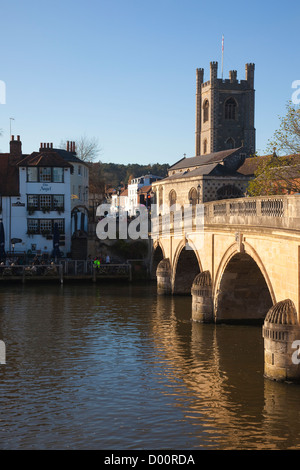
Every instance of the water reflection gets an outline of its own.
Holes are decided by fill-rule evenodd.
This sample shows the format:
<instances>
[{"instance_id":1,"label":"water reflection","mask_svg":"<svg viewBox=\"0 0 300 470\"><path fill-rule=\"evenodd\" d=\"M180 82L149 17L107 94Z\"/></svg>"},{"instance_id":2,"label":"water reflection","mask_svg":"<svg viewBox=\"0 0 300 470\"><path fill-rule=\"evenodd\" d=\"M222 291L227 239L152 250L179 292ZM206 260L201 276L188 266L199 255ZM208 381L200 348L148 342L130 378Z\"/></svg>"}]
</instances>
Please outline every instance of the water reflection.
<instances>
[{"instance_id":1,"label":"water reflection","mask_svg":"<svg viewBox=\"0 0 300 470\"><path fill-rule=\"evenodd\" d=\"M300 448L299 399L300 388L295 385L273 383L263 378L263 341L260 326L206 325L191 322L191 298L156 296L155 285L53 285L0 287L0 338L6 342L6 366L0 366L0 427L1 449L25 448L153 449L275 449Z\"/></svg>"}]
</instances>

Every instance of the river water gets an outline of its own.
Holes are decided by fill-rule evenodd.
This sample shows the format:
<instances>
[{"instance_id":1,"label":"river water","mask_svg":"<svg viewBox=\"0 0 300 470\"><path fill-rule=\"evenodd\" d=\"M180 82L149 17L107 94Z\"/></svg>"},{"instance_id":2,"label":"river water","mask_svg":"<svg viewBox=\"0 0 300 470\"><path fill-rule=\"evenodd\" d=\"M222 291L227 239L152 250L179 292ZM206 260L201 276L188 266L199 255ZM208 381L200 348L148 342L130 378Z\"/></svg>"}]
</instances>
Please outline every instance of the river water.
<instances>
[{"instance_id":1,"label":"river water","mask_svg":"<svg viewBox=\"0 0 300 470\"><path fill-rule=\"evenodd\" d=\"M99 284L5 285L0 287L0 337L6 344L6 364L0 365L0 449L103 449L108 450L175 449L251 449L300 449L300 385L275 383L263 378L263 341L260 326L199 324L191 321L191 297L157 297L155 285Z\"/></svg>"}]
</instances>

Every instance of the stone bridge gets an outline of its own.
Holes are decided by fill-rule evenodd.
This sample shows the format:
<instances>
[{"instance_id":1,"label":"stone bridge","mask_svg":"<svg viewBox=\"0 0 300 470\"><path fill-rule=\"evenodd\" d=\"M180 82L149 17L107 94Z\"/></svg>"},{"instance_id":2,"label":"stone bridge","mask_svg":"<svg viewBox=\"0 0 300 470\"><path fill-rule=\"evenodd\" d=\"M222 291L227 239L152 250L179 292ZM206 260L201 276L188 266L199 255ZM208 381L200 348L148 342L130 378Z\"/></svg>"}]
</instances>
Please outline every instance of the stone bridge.
<instances>
[{"instance_id":1,"label":"stone bridge","mask_svg":"<svg viewBox=\"0 0 300 470\"><path fill-rule=\"evenodd\" d=\"M264 375L272 380L300 382L300 297L299 292L300 278L299 274L300 258L300 195L234 199L211 202L184 209L171 207L172 211L162 208L152 222L152 239L153 243L152 264L152 275L157 278L157 290L159 294L171 294L192 295L192 307L191 318L196 321L217 323L227 321L262 322L263 326L265 371Z\"/></svg>"},{"instance_id":2,"label":"stone bridge","mask_svg":"<svg viewBox=\"0 0 300 470\"><path fill-rule=\"evenodd\" d=\"M296 195L233 199L206 203L183 214L183 208L170 213L161 211L152 224L153 251L152 256L152 275L157 277L157 288L159 294L193 294L192 319L202 321L252 321L264 320L268 311L279 302L289 299L294 305L299 318L300 306L299 288L300 226L300 196ZM202 209L202 222L199 224L199 209Z\"/></svg>"}]
</instances>

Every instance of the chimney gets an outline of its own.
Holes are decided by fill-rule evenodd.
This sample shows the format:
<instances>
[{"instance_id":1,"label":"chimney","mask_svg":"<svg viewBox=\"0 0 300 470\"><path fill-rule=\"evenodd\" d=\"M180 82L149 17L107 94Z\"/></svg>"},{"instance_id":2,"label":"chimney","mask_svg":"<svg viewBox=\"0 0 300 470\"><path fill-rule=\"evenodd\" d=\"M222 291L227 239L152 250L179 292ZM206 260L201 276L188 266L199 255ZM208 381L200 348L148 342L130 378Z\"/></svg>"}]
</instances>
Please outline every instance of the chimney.
<instances>
[{"instance_id":1,"label":"chimney","mask_svg":"<svg viewBox=\"0 0 300 470\"><path fill-rule=\"evenodd\" d=\"M67 152L69 152L69 144L70 144L68 140L67 142Z\"/></svg>"},{"instance_id":2,"label":"chimney","mask_svg":"<svg viewBox=\"0 0 300 470\"><path fill-rule=\"evenodd\" d=\"M11 136L10 147L10 155L16 157L20 157L22 154L22 145L19 134L17 137L17 140L14 139L14 135Z\"/></svg>"},{"instance_id":3,"label":"chimney","mask_svg":"<svg viewBox=\"0 0 300 470\"><path fill-rule=\"evenodd\" d=\"M42 151L49 150L53 149L53 143L40 143L40 147L39 151L41 152Z\"/></svg>"}]
</instances>

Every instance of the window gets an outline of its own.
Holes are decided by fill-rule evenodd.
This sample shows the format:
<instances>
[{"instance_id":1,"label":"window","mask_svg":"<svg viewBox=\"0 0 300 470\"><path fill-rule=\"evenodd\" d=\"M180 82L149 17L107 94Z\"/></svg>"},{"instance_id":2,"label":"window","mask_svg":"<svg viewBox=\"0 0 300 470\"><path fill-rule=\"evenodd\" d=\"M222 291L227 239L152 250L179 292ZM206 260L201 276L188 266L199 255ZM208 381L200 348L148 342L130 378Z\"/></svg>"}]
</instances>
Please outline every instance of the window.
<instances>
[{"instance_id":1,"label":"window","mask_svg":"<svg viewBox=\"0 0 300 470\"><path fill-rule=\"evenodd\" d=\"M79 175L83 174L81 172L81 165L78 165L78 175Z\"/></svg>"},{"instance_id":2,"label":"window","mask_svg":"<svg viewBox=\"0 0 300 470\"><path fill-rule=\"evenodd\" d=\"M51 170L53 170L53 182L56 182L60 183L64 182L64 175L63 171L64 169L59 167L55 167Z\"/></svg>"},{"instance_id":3,"label":"window","mask_svg":"<svg viewBox=\"0 0 300 470\"><path fill-rule=\"evenodd\" d=\"M39 205L39 199L38 195L27 195L27 203L28 209L38 209Z\"/></svg>"},{"instance_id":4,"label":"window","mask_svg":"<svg viewBox=\"0 0 300 470\"><path fill-rule=\"evenodd\" d=\"M65 228L64 225L65 220L63 219L55 219L51 222L53 222L53 229L56 222L57 223L59 232L62 234L66 233L65 232Z\"/></svg>"},{"instance_id":5,"label":"window","mask_svg":"<svg viewBox=\"0 0 300 470\"><path fill-rule=\"evenodd\" d=\"M34 234L39 232L39 226L38 219L27 219L27 230L28 234Z\"/></svg>"},{"instance_id":6,"label":"window","mask_svg":"<svg viewBox=\"0 0 300 470\"><path fill-rule=\"evenodd\" d=\"M194 188L192 188L189 192L189 200L190 204L194 206L195 205L197 204L198 198L197 190Z\"/></svg>"},{"instance_id":7,"label":"window","mask_svg":"<svg viewBox=\"0 0 300 470\"><path fill-rule=\"evenodd\" d=\"M64 169L59 167L27 167L27 182L64 182L64 172L63 174Z\"/></svg>"},{"instance_id":8,"label":"window","mask_svg":"<svg viewBox=\"0 0 300 470\"><path fill-rule=\"evenodd\" d=\"M34 194L27 194L27 208L29 211L33 209L37 210L41 210L45 212L48 212L52 210L63 211L64 209L64 195L54 195L44 194L40 195Z\"/></svg>"},{"instance_id":9,"label":"window","mask_svg":"<svg viewBox=\"0 0 300 470\"><path fill-rule=\"evenodd\" d=\"M205 100L203 106L203 122L204 122L208 121L209 117L209 104L208 100Z\"/></svg>"},{"instance_id":10,"label":"window","mask_svg":"<svg viewBox=\"0 0 300 470\"><path fill-rule=\"evenodd\" d=\"M203 145L203 154L206 154L207 152L207 141L205 138Z\"/></svg>"},{"instance_id":11,"label":"window","mask_svg":"<svg viewBox=\"0 0 300 470\"><path fill-rule=\"evenodd\" d=\"M65 233L65 220L61 218L62 219L35 219L29 218L31 219L27 219L27 230L28 234L33 234L52 235L54 230L54 226L56 222L60 233L63 234Z\"/></svg>"},{"instance_id":12,"label":"window","mask_svg":"<svg viewBox=\"0 0 300 470\"><path fill-rule=\"evenodd\" d=\"M53 195L53 206L52 204L53 210L63 210L64 208L64 196L62 195Z\"/></svg>"},{"instance_id":13,"label":"window","mask_svg":"<svg viewBox=\"0 0 300 470\"><path fill-rule=\"evenodd\" d=\"M235 147L235 143L234 139L230 137L230 139L229 137L226 141L226 148L229 149L234 149Z\"/></svg>"},{"instance_id":14,"label":"window","mask_svg":"<svg viewBox=\"0 0 300 470\"><path fill-rule=\"evenodd\" d=\"M226 100L225 105L225 119L232 120L236 119L236 109L237 105L235 100L232 98L230 98Z\"/></svg>"},{"instance_id":15,"label":"window","mask_svg":"<svg viewBox=\"0 0 300 470\"><path fill-rule=\"evenodd\" d=\"M27 181L30 182L37 182L38 180L38 176L37 167L27 167Z\"/></svg>"},{"instance_id":16,"label":"window","mask_svg":"<svg viewBox=\"0 0 300 470\"><path fill-rule=\"evenodd\" d=\"M45 234L51 234L52 232L52 220L50 219L41 219L39 220L40 224L40 233Z\"/></svg>"},{"instance_id":17,"label":"window","mask_svg":"<svg viewBox=\"0 0 300 470\"><path fill-rule=\"evenodd\" d=\"M173 190L171 190L169 194L169 203L170 207L174 206L176 203L177 196L175 191Z\"/></svg>"},{"instance_id":18,"label":"window","mask_svg":"<svg viewBox=\"0 0 300 470\"><path fill-rule=\"evenodd\" d=\"M51 169L50 167L46 167L44 168L39 168L39 181L42 182L51 182Z\"/></svg>"}]
</instances>

